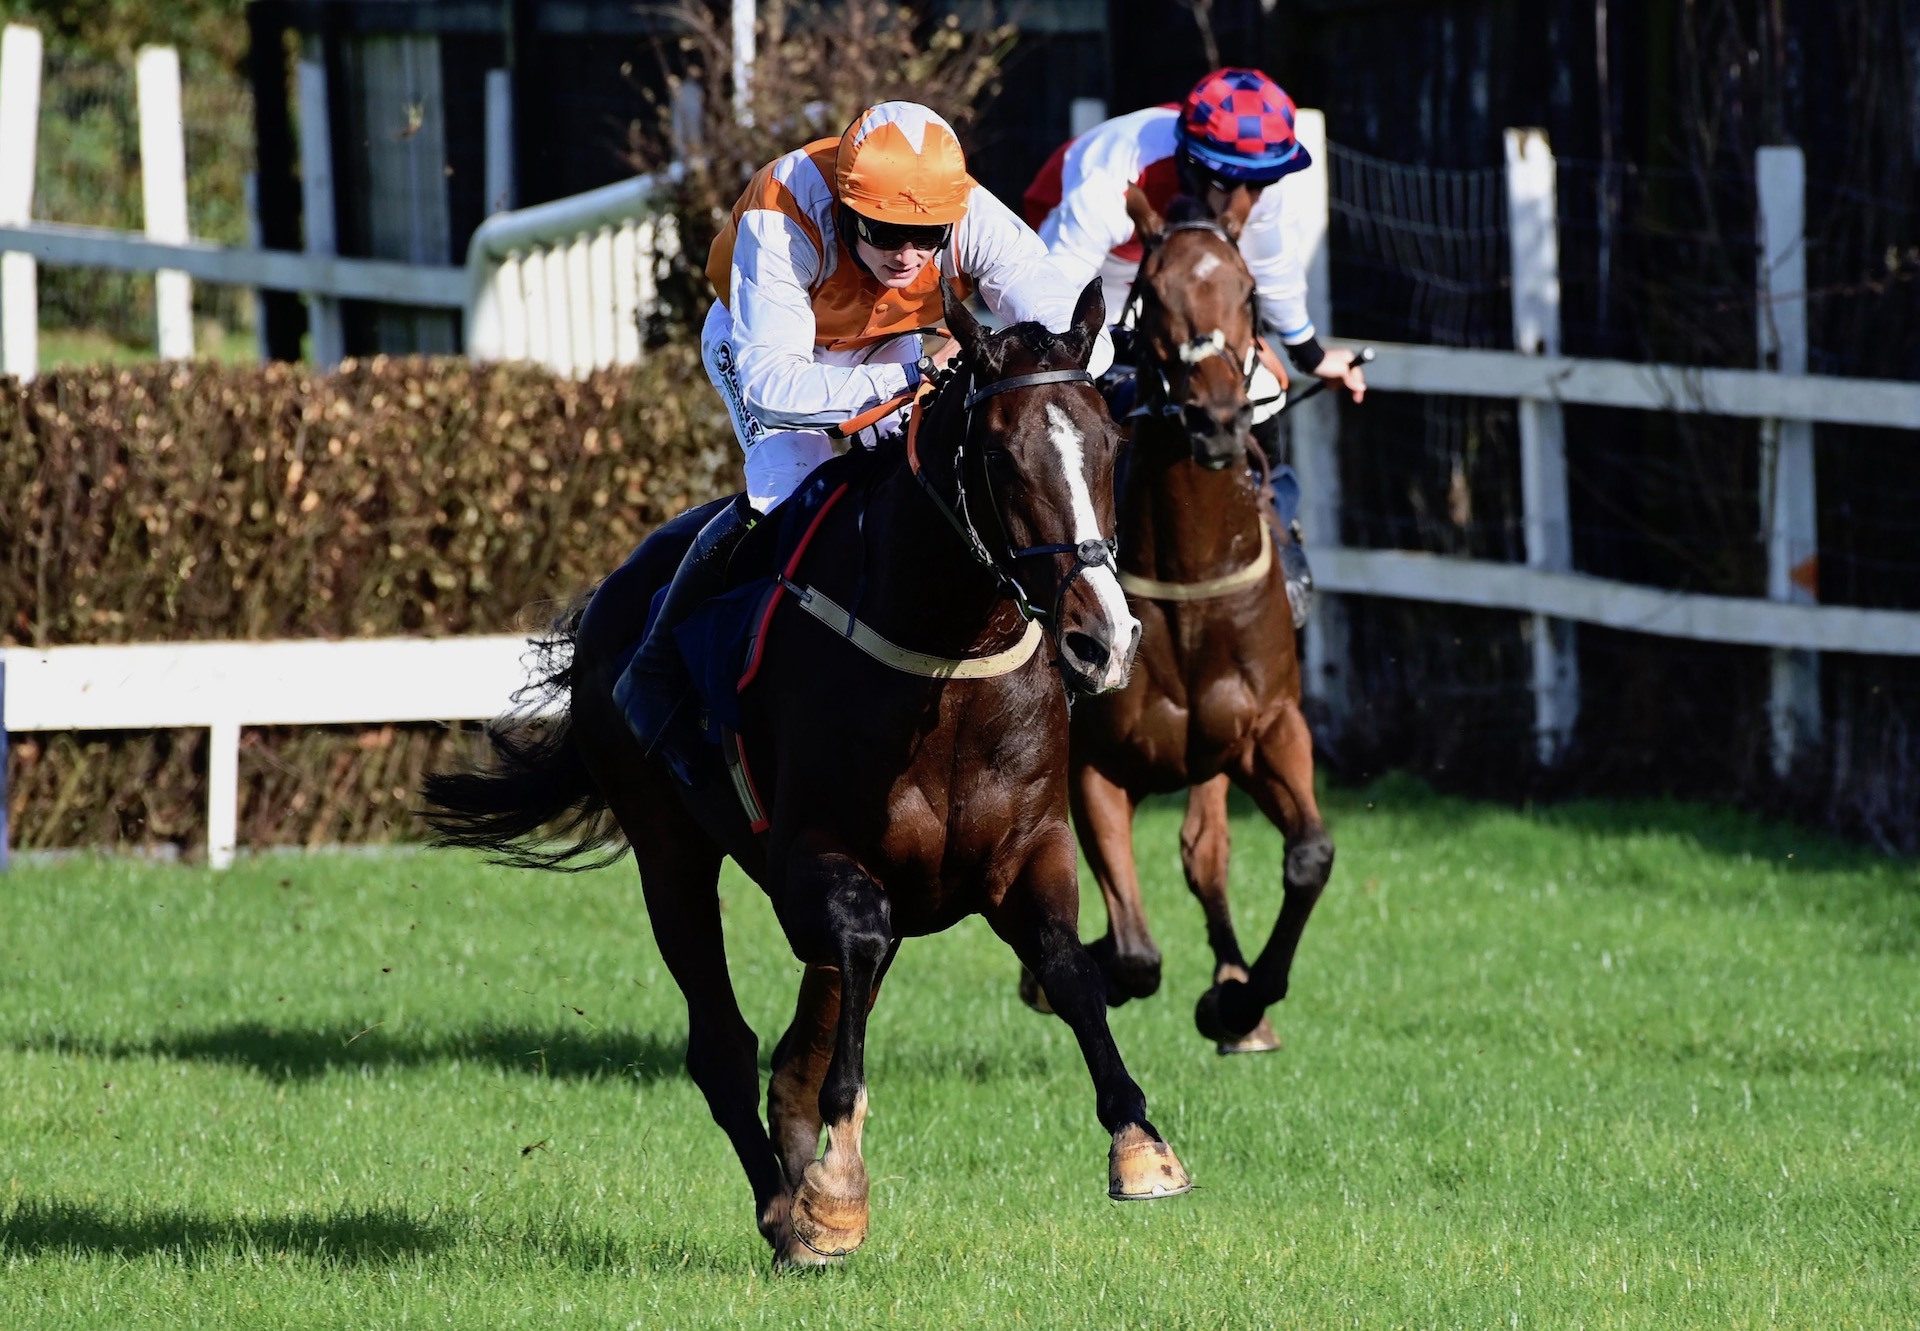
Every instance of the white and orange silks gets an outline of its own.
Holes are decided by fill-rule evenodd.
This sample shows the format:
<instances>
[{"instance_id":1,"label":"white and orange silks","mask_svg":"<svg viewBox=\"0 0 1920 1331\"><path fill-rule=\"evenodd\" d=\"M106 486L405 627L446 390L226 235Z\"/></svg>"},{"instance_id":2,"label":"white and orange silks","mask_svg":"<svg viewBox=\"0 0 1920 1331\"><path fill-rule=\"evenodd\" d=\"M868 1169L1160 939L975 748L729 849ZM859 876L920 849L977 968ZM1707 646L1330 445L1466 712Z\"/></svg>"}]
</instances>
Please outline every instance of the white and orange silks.
<instances>
[{"instance_id":1,"label":"white and orange silks","mask_svg":"<svg viewBox=\"0 0 1920 1331\"><path fill-rule=\"evenodd\" d=\"M1024 211L1071 285L1101 276L1110 318L1119 319L1143 254L1124 200L1130 186L1139 185L1156 210L1164 213L1180 189L1176 161L1178 109L1159 105L1117 117L1094 127L1054 153L1023 196ZM1287 233L1283 208L1284 178L1260 192L1237 244L1254 280L1261 327L1288 347L1314 339L1315 329L1307 310L1304 272L1298 248ZM1255 383L1252 395L1257 401L1275 395L1280 385L1277 379Z\"/></svg>"},{"instance_id":2,"label":"white and orange silks","mask_svg":"<svg viewBox=\"0 0 1920 1331\"><path fill-rule=\"evenodd\" d=\"M871 108L839 139L822 139L780 157L755 174L710 250L707 271L718 297L703 328L702 357L745 450L748 501L764 512L786 498L836 447L826 429L900 394L917 382L921 339L916 331L942 323L941 278L948 277L962 296L977 290L989 308L1004 321L1034 320L1057 332L1068 327L1081 284L1070 284L1030 228L966 174L953 132L943 119L915 103L893 102ZM838 215L844 189L846 202L868 216L909 225L954 223L949 243L905 291L884 287L853 256L853 238L839 235ZM1095 370L1112 355L1102 339Z\"/></svg>"}]
</instances>

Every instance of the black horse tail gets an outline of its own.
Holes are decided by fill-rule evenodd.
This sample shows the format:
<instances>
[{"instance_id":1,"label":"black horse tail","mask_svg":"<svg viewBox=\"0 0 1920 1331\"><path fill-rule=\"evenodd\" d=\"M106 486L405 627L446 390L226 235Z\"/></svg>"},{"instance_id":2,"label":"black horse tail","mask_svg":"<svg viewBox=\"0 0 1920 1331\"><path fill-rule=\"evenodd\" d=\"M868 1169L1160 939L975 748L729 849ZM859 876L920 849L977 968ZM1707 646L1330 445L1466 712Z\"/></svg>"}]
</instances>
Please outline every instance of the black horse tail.
<instances>
[{"instance_id":1,"label":"black horse tail","mask_svg":"<svg viewBox=\"0 0 1920 1331\"><path fill-rule=\"evenodd\" d=\"M594 781L573 737L571 699L574 680L574 649L586 601L584 597L555 621L546 634L531 640L537 658L533 680L513 695L514 710L488 724L485 732L493 761L485 769L431 774L425 779L423 817L434 830L433 845L483 850L494 863L571 873L601 867L619 858L628 846L624 835Z\"/></svg>"}]
</instances>

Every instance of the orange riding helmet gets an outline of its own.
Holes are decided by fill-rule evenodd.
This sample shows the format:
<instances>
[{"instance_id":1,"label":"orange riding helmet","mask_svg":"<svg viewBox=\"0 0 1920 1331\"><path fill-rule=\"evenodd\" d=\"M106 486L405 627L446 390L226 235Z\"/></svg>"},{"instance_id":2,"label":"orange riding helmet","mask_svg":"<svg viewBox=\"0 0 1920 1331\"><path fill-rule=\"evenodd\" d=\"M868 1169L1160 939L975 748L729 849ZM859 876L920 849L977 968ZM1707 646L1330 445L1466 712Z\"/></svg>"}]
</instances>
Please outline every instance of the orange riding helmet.
<instances>
[{"instance_id":1,"label":"orange riding helmet","mask_svg":"<svg viewBox=\"0 0 1920 1331\"><path fill-rule=\"evenodd\" d=\"M854 119L840 139L834 179L840 201L866 218L901 226L935 226L956 223L964 216L974 181L968 176L963 152L951 125L931 110L914 102L894 101L871 106Z\"/></svg>"}]
</instances>

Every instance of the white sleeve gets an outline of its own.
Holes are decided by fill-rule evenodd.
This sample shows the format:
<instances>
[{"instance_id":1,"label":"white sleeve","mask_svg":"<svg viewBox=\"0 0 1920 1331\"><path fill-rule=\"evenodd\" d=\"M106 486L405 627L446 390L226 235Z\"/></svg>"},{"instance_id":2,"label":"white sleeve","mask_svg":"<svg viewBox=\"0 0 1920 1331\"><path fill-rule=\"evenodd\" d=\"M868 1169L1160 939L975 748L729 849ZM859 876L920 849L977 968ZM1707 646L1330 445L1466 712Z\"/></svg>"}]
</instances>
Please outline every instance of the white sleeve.
<instances>
[{"instance_id":1,"label":"white sleeve","mask_svg":"<svg viewBox=\"0 0 1920 1331\"><path fill-rule=\"evenodd\" d=\"M1006 323L1034 320L1056 334L1070 328L1075 307L1085 285L1094 278L1097 266L1082 275L1077 268L1061 264L1026 224L984 188L976 187L970 196L967 213L957 230L955 254L961 272L973 280L988 308ZM1104 321L1093 354L1093 373L1102 373L1112 362L1111 344Z\"/></svg>"},{"instance_id":2,"label":"white sleeve","mask_svg":"<svg viewBox=\"0 0 1920 1331\"><path fill-rule=\"evenodd\" d=\"M1078 290L1099 273L1110 250L1133 239L1134 224L1126 212L1125 196L1126 184L1097 177L1077 181L1041 225L1040 238L1069 285ZM1107 316L1109 323L1119 318L1119 311L1109 310Z\"/></svg>"},{"instance_id":3,"label":"white sleeve","mask_svg":"<svg viewBox=\"0 0 1920 1331\"><path fill-rule=\"evenodd\" d=\"M1298 249L1290 243L1284 227L1280 196L1282 185L1277 184L1264 191L1240 239L1239 247L1254 279L1262 327L1273 331L1285 345L1298 345L1316 335L1307 307L1305 277Z\"/></svg>"},{"instance_id":4,"label":"white sleeve","mask_svg":"<svg viewBox=\"0 0 1920 1331\"><path fill-rule=\"evenodd\" d=\"M836 366L815 362L815 320L809 290L822 262L813 242L797 224L777 210L748 210L739 223L733 256L729 308L742 397L748 410L764 425L774 428L821 428L841 422L907 389L910 368L899 364Z\"/></svg>"}]
</instances>

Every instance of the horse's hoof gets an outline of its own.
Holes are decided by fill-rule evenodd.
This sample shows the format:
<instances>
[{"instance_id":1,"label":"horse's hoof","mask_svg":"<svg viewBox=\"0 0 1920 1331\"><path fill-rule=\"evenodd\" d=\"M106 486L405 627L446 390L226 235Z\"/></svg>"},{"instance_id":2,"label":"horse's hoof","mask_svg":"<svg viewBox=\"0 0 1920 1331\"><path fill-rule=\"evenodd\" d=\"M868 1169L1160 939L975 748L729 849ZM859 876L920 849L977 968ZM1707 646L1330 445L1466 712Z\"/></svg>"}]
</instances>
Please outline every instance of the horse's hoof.
<instances>
[{"instance_id":1,"label":"horse's hoof","mask_svg":"<svg viewBox=\"0 0 1920 1331\"><path fill-rule=\"evenodd\" d=\"M845 1254L826 1255L817 1251L796 1236L792 1236L785 1245L774 1253L773 1265L776 1272L793 1272L816 1271L840 1265L844 1262Z\"/></svg>"},{"instance_id":2,"label":"horse's hoof","mask_svg":"<svg viewBox=\"0 0 1920 1331\"><path fill-rule=\"evenodd\" d=\"M1124 952L1119 949L1113 937L1109 933L1088 946L1088 951L1099 966L1106 980L1107 1002L1110 1007L1119 1007L1131 999L1149 997L1158 990L1161 980L1161 958L1157 951Z\"/></svg>"},{"instance_id":3,"label":"horse's hoof","mask_svg":"<svg viewBox=\"0 0 1920 1331\"><path fill-rule=\"evenodd\" d=\"M1022 967L1019 983L1019 994L1022 1001L1032 1010L1043 1015L1053 1015L1054 1011L1041 984L1029 969Z\"/></svg>"},{"instance_id":4,"label":"horse's hoof","mask_svg":"<svg viewBox=\"0 0 1920 1331\"><path fill-rule=\"evenodd\" d=\"M819 1184L823 1166L818 1162L808 1167L806 1179L794 1197L789 1224L793 1240L786 1248L793 1260L802 1264L820 1264L850 1255L863 1243L867 1235L869 1211L863 1186L858 1195L832 1190ZM804 1256L808 1252L819 1261L810 1261Z\"/></svg>"},{"instance_id":5,"label":"horse's hoof","mask_svg":"<svg viewBox=\"0 0 1920 1331\"><path fill-rule=\"evenodd\" d=\"M1263 1015L1260 1021L1253 1031L1237 1040L1221 1040L1216 1042L1216 1050L1221 1056L1273 1052L1283 1048L1282 1042L1273 1029L1267 1016Z\"/></svg>"},{"instance_id":6,"label":"horse's hoof","mask_svg":"<svg viewBox=\"0 0 1920 1331\"><path fill-rule=\"evenodd\" d=\"M1193 1181L1165 1141L1155 1141L1138 1125L1125 1128L1115 1135L1110 1152L1109 1175L1109 1197L1117 1201L1149 1200L1180 1195L1191 1190Z\"/></svg>"},{"instance_id":7,"label":"horse's hoof","mask_svg":"<svg viewBox=\"0 0 1920 1331\"><path fill-rule=\"evenodd\" d=\"M1264 1016L1258 1008L1252 1008L1251 992L1243 981L1227 980L1215 985L1203 994L1195 1008L1195 1024L1202 1036L1219 1044L1235 1043L1255 1032Z\"/></svg>"}]
</instances>

